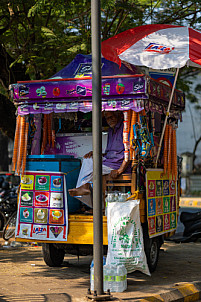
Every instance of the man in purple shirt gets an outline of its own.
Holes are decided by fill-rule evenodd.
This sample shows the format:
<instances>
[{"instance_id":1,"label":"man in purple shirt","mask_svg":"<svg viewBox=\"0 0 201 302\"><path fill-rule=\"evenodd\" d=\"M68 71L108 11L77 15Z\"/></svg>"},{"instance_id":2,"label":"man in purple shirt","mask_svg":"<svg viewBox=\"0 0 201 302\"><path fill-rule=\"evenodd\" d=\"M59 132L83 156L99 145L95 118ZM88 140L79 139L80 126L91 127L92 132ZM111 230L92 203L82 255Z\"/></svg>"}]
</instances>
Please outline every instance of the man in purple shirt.
<instances>
[{"instance_id":1,"label":"man in purple shirt","mask_svg":"<svg viewBox=\"0 0 201 302\"><path fill-rule=\"evenodd\" d=\"M103 155L103 159L102 163L103 165L102 169L103 175L110 174L110 177L114 179L123 173L127 169L129 162L124 161L124 155L123 132L123 120L120 112L112 112L112 111L105 112L106 123L110 126L108 133L107 146L104 154ZM90 184L93 178L93 159L92 161L93 152L91 151L85 155L80 172L76 188L67 190L71 196L78 196L87 195L91 193Z\"/></svg>"}]
</instances>

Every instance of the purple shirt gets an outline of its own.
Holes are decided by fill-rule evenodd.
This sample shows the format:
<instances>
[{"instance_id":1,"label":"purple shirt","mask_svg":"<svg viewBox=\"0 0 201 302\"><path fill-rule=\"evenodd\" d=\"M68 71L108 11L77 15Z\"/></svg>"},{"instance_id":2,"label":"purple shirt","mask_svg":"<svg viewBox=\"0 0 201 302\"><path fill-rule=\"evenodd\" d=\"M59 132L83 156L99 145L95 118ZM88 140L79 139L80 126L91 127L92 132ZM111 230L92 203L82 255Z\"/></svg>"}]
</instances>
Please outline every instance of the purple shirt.
<instances>
[{"instance_id":1,"label":"purple shirt","mask_svg":"<svg viewBox=\"0 0 201 302\"><path fill-rule=\"evenodd\" d=\"M107 142L107 146L105 152L106 153L103 159L103 165L107 166L113 169L119 169L124 159L124 153L123 134L123 122L122 120L116 124L114 132L112 128L109 128Z\"/></svg>"}]
</instances>

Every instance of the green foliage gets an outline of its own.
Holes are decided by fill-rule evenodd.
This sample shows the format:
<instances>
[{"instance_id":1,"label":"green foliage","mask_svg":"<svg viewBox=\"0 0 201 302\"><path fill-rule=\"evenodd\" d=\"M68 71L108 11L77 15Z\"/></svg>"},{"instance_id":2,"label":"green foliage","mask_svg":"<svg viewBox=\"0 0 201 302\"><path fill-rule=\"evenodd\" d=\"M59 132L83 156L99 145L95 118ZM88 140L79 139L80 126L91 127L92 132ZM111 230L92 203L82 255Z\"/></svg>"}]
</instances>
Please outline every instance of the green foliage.
<instances>
[{"instance_id":1,"label":"green foliage","mask_svg":"<svg viewBox=\"0 0 201 302\"><path fill-rule=\"evenodd\" d=\"M0 40L6 51L13 59L10 68L13 68L15 64L20 63L26 67L26 74L32 79L48 78L71 61L78 53L90 54L91 50L91 0L81 0L72 1L54 0L50 1L44 0L1 0L0 7ZM130 28L148 23L169 23L184 24L190 22L192 26L199 28L201 6L200 1L150 0L101 0L102 39L103 40Z\"/></svg>"},{"instance_id":2,"label":"green foliage","mask_svg":"<svg viewBox=\"0 0 201 302\"><path fill-rule=\"evenodd\" d=\"M2 54L8 62L7 55L10 58L9 63L6 67L7 73L7 78L3 78L0 72L0 77L6 88L10 84L12 80L22 80L22 73L16 74L12 72L17 66L22 68L25 72L24 76L33 80L50 77L70 62L79 53L87 54L91 53L91 0L72 0L74 1L53 0L49 1L45 0L1 0L0 7L0 41L3 48ZM201 28L201 5L200 1L174 0L101 0L101 25L102 41L116 34L133 27L145 24L156 23L188 24L197 29ZM178 87L184 89L188 94L188 83L184 81L190 71L183 68L180 74L180 79L178 82ZM9 76L13 73L13 77Z\"/></svg>"},{"instance_id":3,"label":"green foliage","mask_svg":"<svg viewBox=\"0 0 201 302\"><path fill-rule=\"evenodd\" d=\"M60 0L1 0L0 5L0 41L2 49L0 49L0 62L1 66L0 81L0 92L7 96L8 92L7 89L9 84L19 80L30 79L32 80L49 78L69 63L78 53L91 54L91 0L70 0L66 1ZM102 41L127 29L145 24L156 23L163 23L184 25L188 24L197 29L201 29L201 4L200 0L124 0L101 0L101 25ZM189 69L183 68L180 72L177 87L185 91L191 100L195 102L195 98L188 88L188 77L189 73L192 75L196 73L193 69Z\"/></svg>"}]
</instances>

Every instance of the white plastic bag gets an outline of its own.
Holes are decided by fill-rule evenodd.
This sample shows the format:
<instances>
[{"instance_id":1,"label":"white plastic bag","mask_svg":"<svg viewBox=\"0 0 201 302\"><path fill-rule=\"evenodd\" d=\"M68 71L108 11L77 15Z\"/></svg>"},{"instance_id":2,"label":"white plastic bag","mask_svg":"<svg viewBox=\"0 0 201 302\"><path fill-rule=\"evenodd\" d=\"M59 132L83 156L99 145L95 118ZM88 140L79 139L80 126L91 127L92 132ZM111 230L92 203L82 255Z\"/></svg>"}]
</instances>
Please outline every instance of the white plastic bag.
<instances>
[{"instance_id":1,"label":"white plastic bag","mask_svg":"<svg viewBox=\"0 0 201 302\"><path fill-rule=\"evenodd\" d=\"M108 243L108 252L106 261L106 265L116 265L121 264L125 265L128 273L138 270L148 275L150 275L149 269L147 263L146 256L144 251L143 234L140 219L139 205L140 201L138 200L130 200L125 202L109 202L107 212Z\"/></svg>"}]
</instances>

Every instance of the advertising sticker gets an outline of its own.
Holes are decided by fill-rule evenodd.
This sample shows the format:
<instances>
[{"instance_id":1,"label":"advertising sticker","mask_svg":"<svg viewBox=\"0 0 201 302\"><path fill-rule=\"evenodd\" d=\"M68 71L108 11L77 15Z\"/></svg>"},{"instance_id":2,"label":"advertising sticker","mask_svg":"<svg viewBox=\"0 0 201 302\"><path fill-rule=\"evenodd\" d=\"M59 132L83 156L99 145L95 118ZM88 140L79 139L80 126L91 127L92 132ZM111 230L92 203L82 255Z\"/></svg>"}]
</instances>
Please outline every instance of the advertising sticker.
<instances>
[{"instance_id":1,"label":"advertising sticker","mask_svg":"<svg viewBox=\"0 0 201 302\"><path fill-rule=\"evenodd\" d=\"M20 200L17 215L16 232L15 234L16 238L22 238L53 242L57 241L62 242L67 242L68 224L68 214L67 199L65 179L64 173L58 172L44 172L44 174L40 171L30 171L21 177L21 187L19 199Z\"/></svg>"},{"instance_id":2,"label":"advertising sticker","mask_svg":"<svg viewBox=\"0 0 201 302\"><path fill-rule=\"evenodd\" d=\"M146 177L147 214L148 220L149 232L149 236L152 237L172 231L176 229L177 223L177 197L176 199L177 193L177 184L175 180L173 180L171 176L168 179L167 175L164 175L163 170L156 170L151 169L147 170Z\"/></svg>"},{"instance_id":3,"label":"advertising sticker","mask_svg":"<svg viewBox=\"0 0 201 302\"><path fill-rule=\"evenodd\" d=\"M25 191L21 191L21 201L20 199L21 203L21 206L31 206L32 208L33 204L33 192Z\"/></svg>"},{"instance_id":4,"label":"advertising sticker","mask_svg":"<svg viewBox=\"0 0 201 302\"><path fill-rule=\"evenodd\" d=\"M50 176L46 175L36 175L35 190L38 190L49 191L50 181Z\"/></svg>"}]
</instances>

